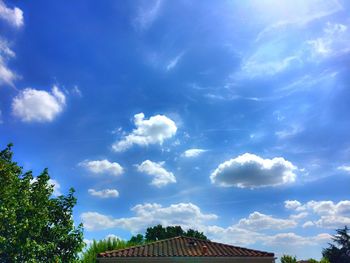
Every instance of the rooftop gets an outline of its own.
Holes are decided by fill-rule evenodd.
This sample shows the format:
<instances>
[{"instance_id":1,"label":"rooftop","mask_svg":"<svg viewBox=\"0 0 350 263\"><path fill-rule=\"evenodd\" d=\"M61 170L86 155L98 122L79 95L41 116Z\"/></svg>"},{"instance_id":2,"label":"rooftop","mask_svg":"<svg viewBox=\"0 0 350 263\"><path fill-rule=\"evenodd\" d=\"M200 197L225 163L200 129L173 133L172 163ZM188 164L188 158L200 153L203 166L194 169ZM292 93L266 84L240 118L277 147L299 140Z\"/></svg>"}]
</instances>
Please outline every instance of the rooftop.
<instances>
[{"instance_id":1,"label":"rooftop","mask_svg":"<svg viewBox=\"0 0 350 263\"><path fill-rule=\"evenodd\" d=\"M274 253L267 252L250 249L204 240L182 236L172 238L158 241L157 241L143 245L130 247L129 248L110 251L107 251L98 255L99 258L114 257L274 257Z\"/></svg>"}]
</instances>

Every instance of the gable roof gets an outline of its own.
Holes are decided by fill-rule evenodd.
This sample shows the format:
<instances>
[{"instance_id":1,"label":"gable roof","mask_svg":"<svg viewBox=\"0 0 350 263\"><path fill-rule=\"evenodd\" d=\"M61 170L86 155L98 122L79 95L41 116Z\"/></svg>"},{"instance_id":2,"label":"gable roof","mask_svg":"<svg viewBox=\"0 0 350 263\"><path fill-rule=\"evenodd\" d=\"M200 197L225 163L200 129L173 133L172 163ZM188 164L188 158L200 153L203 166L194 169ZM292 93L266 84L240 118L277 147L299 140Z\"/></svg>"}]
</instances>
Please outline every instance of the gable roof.
<instances>
[{"instance_id":1,"label":"gable roof","mask_svg":"<svg viewBox=\"0 0 350 263\"><path fill-rule=\"evenodd\" d=\"M274 253L265 252L256 250L250 249L229 245L183 236L179 236L142 245L130 247L129 248L110 251L98 254L99 258L128 257L274 257Z\"/></svg>"}]
</instances>

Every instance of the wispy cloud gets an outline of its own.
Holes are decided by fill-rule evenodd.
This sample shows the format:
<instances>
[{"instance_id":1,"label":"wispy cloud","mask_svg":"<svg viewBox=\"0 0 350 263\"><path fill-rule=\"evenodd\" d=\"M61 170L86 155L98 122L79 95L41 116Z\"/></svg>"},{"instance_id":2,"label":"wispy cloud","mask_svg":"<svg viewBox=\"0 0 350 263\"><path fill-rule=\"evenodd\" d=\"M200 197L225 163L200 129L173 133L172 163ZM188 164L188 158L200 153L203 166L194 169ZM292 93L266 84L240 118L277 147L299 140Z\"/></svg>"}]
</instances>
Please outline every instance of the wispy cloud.
<instances>
[{"instance_id":1,"label":"wispy cloud","mask_svg":"<svg viewBox=\"0 0 350 263\"><path fill-rule=\"evenodd\" d=\"M258 34L255 41L260 41L266 36L275 33L276 30L290 26L305 26L311 22L331 15L342 10L343 6L336 0L331 1L319 0L313 0L311 1L298 1L298 3L293 3L293 6L298 9L296 10L292 8L289 9L289 17L286 19L282 19L267 26L261 31Z\"/></svg>"},{"instance_id":2,"label":"wispy cloud","mask_svg":"<svg viewBox=\"0 0 350 263\"><path fill-rule=\"evenodd\" d=\"M143 0L142 5L139 5L138 10L136 17L134 21L134 24L137 30L142 31L149 29L157 18L160 12L162 4L163 4L163 0L154 0L152 1L144 1Z\"/></svg>"},{"instance_id":3,"label":"wispy cloud","mask_svg":"<svg viewBox=\"0 0 350 263\"><path fill-rule=\"evenodd\" d=\"M184 54L184 52L181 52L181 53L177 55L177 56L170 60L166 67L166 71L169 71L175 68L183 56Z\"/></svg>"}]
</instances>

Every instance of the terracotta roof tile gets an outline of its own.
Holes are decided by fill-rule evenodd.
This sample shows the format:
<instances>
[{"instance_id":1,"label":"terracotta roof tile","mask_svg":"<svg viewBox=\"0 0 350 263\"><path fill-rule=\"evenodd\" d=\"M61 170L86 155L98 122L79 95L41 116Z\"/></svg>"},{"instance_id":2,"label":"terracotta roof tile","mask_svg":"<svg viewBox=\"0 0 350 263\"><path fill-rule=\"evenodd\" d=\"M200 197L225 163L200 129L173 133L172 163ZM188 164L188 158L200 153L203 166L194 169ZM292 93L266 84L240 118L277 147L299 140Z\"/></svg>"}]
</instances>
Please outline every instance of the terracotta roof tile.
<instances>
[{"instance_id":1,"label":"terracotta roof tile","mask_svg":"<svg viewBox=\"0 0 350 263\"><path fill-rule=\"evenodd\" d=\"M273 253L266 252L250 249L229 245L209 241L188 237L181 236L173 238L167 239L154 242L143 245L131 247L124 249L109 251L99 254L98 257L110 258L111 257L274 257Z\"/></svg>"}]
</instances>

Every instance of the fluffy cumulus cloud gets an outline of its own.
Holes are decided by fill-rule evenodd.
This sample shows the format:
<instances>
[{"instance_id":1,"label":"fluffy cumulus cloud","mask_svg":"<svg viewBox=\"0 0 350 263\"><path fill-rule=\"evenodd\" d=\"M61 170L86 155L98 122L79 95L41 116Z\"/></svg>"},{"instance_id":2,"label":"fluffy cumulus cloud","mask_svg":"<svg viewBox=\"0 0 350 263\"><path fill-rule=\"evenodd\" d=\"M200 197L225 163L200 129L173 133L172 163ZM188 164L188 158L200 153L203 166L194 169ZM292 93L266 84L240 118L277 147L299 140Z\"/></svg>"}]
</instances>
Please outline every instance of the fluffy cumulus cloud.
<instances>
[{"instance_id":1,"label":"fluffy cumulus cloud","mask_svg":"<svg viewBox=\"0 0 350 263\"><path fill-rule=\"evenodd\" d=\"M124 170L122 166L119 163L115 162L110 162L109 160L103 159L105 160L90 160L92 161L86 160L84 161L79 163L78 165L85 168L89 171L95 174L102 174L104 173L116 176L123 174Z\"/></svg>"},{"instance_id":2,"label":"fluffy cumulus cloud","mask_svg":"<svg viewBox=\"0 0 350 263\"><path fill-rule=\"evenodd\" d=\"M348 200L339 201L337 204L332 201L310 201L304 204L301 203L295 200L288 200L284 202L286 208L298 211L308 211L318 218L312 221L308 221L304 223L303 227L318 226L316 227L328 228L332 229L341 227L350 224L350 201Z\"/></svg>"},{"instance_id":3,"label":"fluffy cumulus cloud","mask_svg":"<svg viewBox=\"0 0 350 263\"><path fill-rule=\"evenodd\" d=\"M54 120L63 110L66 102L66 98L62 91L56 86L54 86L51 92L29 88L23 90L13 99L12 104L12 110L14 115L20 119L25 122L50 122Z\"/></svg>"},{"instance_id":4,"label":"fluffy cumulus cloud","mask_svg":"<svg viewBox=\"0 0 350 263\"><path fill-rule=\"evenodd\" d=\"M185 151L182 155L184 157L190 158L193 157L197 157L203 153L207 151L207 150L195 148L191 148L193 149L189 149Z\"/></svg>"},{"instance_id":5,"label":"fluffy cumulus cloud","mask_svg":"<svg viewBox=\"0 0 350 263\"><path fill-rule=\"evenodd\" d=\"M151 144L163 144L164 141L172 137L176 134L177 127L174 121L164 115L158 115L152 116L148 119L145 119L145 115L143 113L139 113L134 116L134 123L136 127L131 133L125 136L121 140L116 142L112 145L112 149L117 152L121 152L126 150L135 145L143 146L147 146Z\"/></svg>"},{"instance_id":6,"label":"fluffy cumulus cloud","mask_svg":"<svg viewBox=\"0 0 350 263\"><path fill-rule=\"evenodd\" d=\"M119 196L119 192L115 189L104 189L102 190L88 189L88 193L93 196L101 198L115 198Z\"/></svg>"},{"instance_id":7,"label":"fluffy cumulus cloud","mask_svg":"<svg viewBox=\"0 0 350 263\"><path fill-rule=\"evenodd\" d=\"M162 145L165 140L171 138L176 134L177 128L175 122L164 115L157 115L153 116L148 119L145 119L145 115L143 113L139 113L134 116L134 121L136 128L131 133L127 135L119 141L115 142L112 146L112 149L117 152L121 152L128 149L134 145L147 146L151 144L158 144Z\"/></svg>"},{"instance_id":8,"label":"fluffy cumulus cloud","mask_svg":"<svg viewBox=\"0 0 350 263\"><path fill-rule=\"evenodd\" d=\"M1 0L0 1L0 18L6 21L10 24L15 27L21 27L24 23L23 15L23 11L19 8L17 7L11 8L7 7L3 1Z\"/></svg>"},{"instance_id":9,"label":"fluffy cumulus cloud","mask_svg":"<svg viewBox=\"0 0 350 263\"><path fill-rule=\"evenodd\" d=\"M84 224L84 226L88 231L92 231L113 228L120 228L128 230L134 233L138 233L143 231L148 227L158 224L167 225L180 225L186 228L195 227L198 225L202 225L207 221L217 219L216 214L206 214L202 213L199 207L191 203L183 203L173 204L167 207L164 207L159 204L153 203L148 203L144 204L139 204L130 209L135 213L135 217L123 218L115 218L95 212L86 212L81 214L81 218Z\"/></svg>"},{"instance_id":10,"label":"fluffy cumulus cloud","mask_svg":"<svg viewBox=\"0 0 350 263\"><path fill-rule=\"evenodd\" d=\"M297 226L297 222L295 220L289 219L285 219L275 218L269 215L266 215L258 212L254 212L250 214L248 218L244 218L240 220L239 221L237 226L241 228L251 229L252 230L273 229L278 229L293 228Z\"/></svg>"},{"instance_id":11,"label":"fluffy cumulus cloud","mask_svg":"<svg viewBox=\"0 0 350 263\"><path fill-rule=\"evenodd\" d=\"M176 179L173 173L168 171L163 167L165 163L163 162L153 162L149 160L147 160L138 165L136 165L138 171L144 173L145 173L153 177L151 184L160 187L164 186L170 183L176 183Z\"/></svg>"},{"instance_id":12,"label":"fluffy cumulus cloud","mask_svg":"<svg viewBox=\"0 0 350 263\"><path fill-rule=\"evenodd\" d=\"M224 162L217 167L210 177L211 181L219 185L228 187L231 186L242 188L255 188L280 185L294 182L296 178L296 174L293 172L298 168L290 162L281 157L270 159L265 159L253 154L246 153L235 158Z\"/></svg>"}]
</instances>

